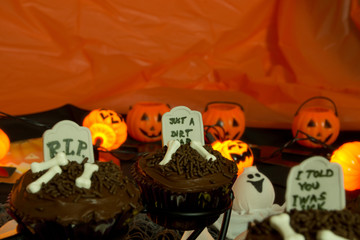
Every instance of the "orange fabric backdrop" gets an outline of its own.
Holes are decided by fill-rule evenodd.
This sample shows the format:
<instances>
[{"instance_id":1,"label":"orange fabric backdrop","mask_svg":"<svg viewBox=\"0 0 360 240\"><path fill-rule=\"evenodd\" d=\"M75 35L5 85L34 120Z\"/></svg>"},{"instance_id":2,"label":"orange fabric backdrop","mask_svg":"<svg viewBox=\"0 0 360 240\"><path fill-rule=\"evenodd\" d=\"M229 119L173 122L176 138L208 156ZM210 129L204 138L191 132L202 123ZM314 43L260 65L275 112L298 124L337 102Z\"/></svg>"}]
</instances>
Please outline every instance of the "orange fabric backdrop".
<instances>
[{"instance_id":1,"label":"orange fabric backdrop","mask_svg":"<svg viewBox=\"0 0 360 240\"><path fill-rule=\"evenodd\" d=\"M0 74L1 78L0 111L15 115L45 111L68 103L87 109L100 107L109 108L125 114L130 105L142 100L164 101L172 106L183 105L202 112L207 102L217 100L238 102L244 106L247 126L289 128L295 111L301 103L312 96L319 95L330 97L337 105L343 130L360 130L360 4L358 0L281 1L269 0L245 1L241 0L177 1L156 0L152 1L138 0L127 1L73 0L3 0L0 9Z\"/></svg>"}]
</instances>

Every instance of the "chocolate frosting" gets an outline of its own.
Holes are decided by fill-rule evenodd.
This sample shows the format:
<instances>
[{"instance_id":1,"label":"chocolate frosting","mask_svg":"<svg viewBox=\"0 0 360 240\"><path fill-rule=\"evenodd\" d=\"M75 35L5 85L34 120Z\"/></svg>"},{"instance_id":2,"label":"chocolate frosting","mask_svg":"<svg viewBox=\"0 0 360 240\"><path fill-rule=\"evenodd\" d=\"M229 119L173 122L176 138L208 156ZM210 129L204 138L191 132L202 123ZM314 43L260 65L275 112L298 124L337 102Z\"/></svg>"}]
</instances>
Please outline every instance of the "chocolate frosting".
<instances>
[{"instance_id":1,"label":"chocolate frosting","mask_svg":"<svg viewBox=\"0 0 360 240\"><path fill-rule=\"evenodd\" d=\"M290 224L294 231L303 235L307 240L317 239L317 234L319 230L327 229L332 231L336 235L349 239L360 239L360 230L359 226L360 220L360 215L354 213L347 209L341 210L333 210L329 211L325 210L309 210L299 211L294 209L287 213L290 215ZM270 216L261 222L257 221L250 225L246 239L247 240L252 240L283 239L281 235L274 229L270 226Z\"/></svg>"},{"instance_id":2,"label":"chocolate frosting","mask_svg":"<svg viewBox=\"0 0 360 240\"><path fill-rule=\"evenodd\" d=\"M236 177L237 171L236 163L223 157L220 152L213 150L210 145L205 145L204 148L210 153L214 155L217 159L214 161L209 161L204 158L188 144L182 144L179 148L172 156L170 162L165 165L159 165L159 163L164 157L167 150L167 146L165 146L157 152L146 155L139 159L138 164L138 171L145 176L149 177L155 184L159 184L163 187L167 188L174 192L196 192L213 190L223 185L226 186L233 182Z\"/></svg>"},{"instance_id":3,"label":"chocolate frosting","mask_svg":"<svg viewBox=\"0 0 360 240\"><path fill-rule=\"evenodd\" d=\"M75 184L75 179L82 174L84 166L75 162L71 162L67 165L62 167L62 173L57 175L51 180L47 184L43 184L39 192L34 194L27 191L26 187L42 175L47 170L34 174L29 170L15 183L11 192L9 200L11 211L14 211L16 216L20 217L23 222L50 221L55 221L63 225L82 223L86 223L92 221L100 221L110 219L123 212L135 210L141 206L139 200L140 192L136 187L127 177L122 175L120 168L112 162L97 162L99 170L93 173L91 180L92 184L90 189L78 188Z\"/></svg>"}]
</instances>

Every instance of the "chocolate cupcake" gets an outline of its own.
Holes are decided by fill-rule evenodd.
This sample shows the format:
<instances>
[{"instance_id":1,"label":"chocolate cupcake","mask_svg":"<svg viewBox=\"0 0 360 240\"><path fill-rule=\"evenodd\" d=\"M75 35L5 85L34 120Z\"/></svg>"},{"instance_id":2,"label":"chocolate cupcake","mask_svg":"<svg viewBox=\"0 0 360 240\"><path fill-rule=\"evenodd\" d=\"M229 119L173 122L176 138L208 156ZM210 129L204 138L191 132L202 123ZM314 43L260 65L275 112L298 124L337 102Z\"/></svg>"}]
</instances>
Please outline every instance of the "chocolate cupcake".
<instances>
[{"instance_id":1,"label":"chocolate cupcake","mask_svg":"<svg viewBox=\"0 0 360 240\"><path fill-rule=\"evenodd\" d=\"M360 239L360 230L359 226L360 222L360 215L352 212L347 209L342 210L306 210L302 211L296 210L291 210L287 213L284 213L267 218L260 222L254 221L256 222L250 224L246 238L246 240L271 240L284 239L281 233L286 228L289 232L289 228L295 234L302 235L304 239L308 240L325 239L335 239L330 236L336 235L346 239ZM279 219L274 223L273 217ZM283 230L276 230L281 227Z\"/></svg>"},{"instance_id":2,"label":"chocolate cupcake","mask_svg":"<svg viewBox=\"0 0 360 240\"><path fill-rule=\"evenodd\" d=\"M232 203L231 194L231 188L237 176L237 167L234 162L223 157L220 152L213 150L210 145L200 146L201 150L194 148L194 142L176 146L172 152L168 149L174 146L165 146L161 149L153 153L148 154L140 158L134 165L132 171L134 178L140 187L144 204L150 218L155 222L168 228L184 230L189 230L204 227L210 225L215 222L219 215L228 209Z\"/></svg>"},{"instance_id":3,"label":"chocolate cupcake","mask_svg":"<svg viewBox=\"0 0 360 240\"><path fill-rule=\"evenodd\" d=\"M31 239L50 239L54 240L61 239L107 239L112 236L126 233L128 223L142 208L139 191L135 184L122 174L120 167L111 162L81 163L70 162L62 166L57 165L45 170L35 173L29 170L15 183L9 197L9 213L18 223L20 232ZM49 181L44 183L43 179L52 169L58 169ZM85 174L85 168L91 169L89 173ZM90 182L85 179L89 177Z\"/></svg>"}]
</instances>

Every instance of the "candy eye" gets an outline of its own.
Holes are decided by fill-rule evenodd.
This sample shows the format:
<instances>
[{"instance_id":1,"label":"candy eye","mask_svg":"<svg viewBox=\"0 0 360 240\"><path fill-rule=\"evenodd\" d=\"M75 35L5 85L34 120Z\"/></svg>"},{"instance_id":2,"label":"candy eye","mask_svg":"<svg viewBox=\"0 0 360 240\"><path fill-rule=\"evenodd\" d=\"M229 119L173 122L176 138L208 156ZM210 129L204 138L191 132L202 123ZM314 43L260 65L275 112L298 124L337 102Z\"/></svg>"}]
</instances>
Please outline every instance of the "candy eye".
<instances>
[{"instance_id":1,"label":"candy eye","mask_svg":"<svg viewBox=\"0 0 360 240\"><path fill-rule=\"evenodd\" d=\"M253 174L249 174L246 176L250 179L253 179L254 177L254 175Z\"/></svg>"},{"instance_id":2,"label":"candy eye","mask_svg":"<svg viewBox=\"0 0 360 240\"><path fill-rule=\"evenodd\" d=\"M255 174L256 177L260 177L261 175L258 173Z\"/></svg>"}]
</instances>

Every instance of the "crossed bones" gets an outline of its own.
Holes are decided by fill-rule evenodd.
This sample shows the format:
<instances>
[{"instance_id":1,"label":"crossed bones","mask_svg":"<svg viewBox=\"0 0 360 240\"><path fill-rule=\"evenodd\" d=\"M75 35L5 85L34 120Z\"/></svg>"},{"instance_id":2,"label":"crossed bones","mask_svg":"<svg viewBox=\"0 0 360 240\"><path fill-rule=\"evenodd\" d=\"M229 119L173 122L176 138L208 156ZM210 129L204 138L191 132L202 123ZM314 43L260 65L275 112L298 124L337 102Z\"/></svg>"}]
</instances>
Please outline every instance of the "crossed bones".
<instances>
[{"instance_id":1,"label":"crossed bones","mask_svg":"<svg viewBox=\"0 0 360 240\"><path fill-rule=\"evenodd\" d=\"M287 213L284 213L270 217L270 225L281 234L284 240L305 240L304 236L300 234L295 232L290 225L290 217ZM349 240L347 239L339 236L334 234L334 233L329 230L319 230L317 234L316 239L319 240Z\"/></svg>"},{"instance_id":2,"label":"crossed bones","mask_svg":"<svg viewBox=\"0 0 360 240\"><path fill-rule=\"evenodd\" d=\"M26 190L31 193L36 193L40 190L43 183L45 184L49 182L56 174L62 174L61 166L67 165L69 161L68 161L64 152L60 152L53 158L49 160L40 163L36 162L32 163L30 167L32 172L35 173L48 169L48 171L36 180L27 186ZM81 176L78 177L75 181L75 185L80 188L84 188L89 189L91 186L91 178L93 173L99 169L98 165L91 163L84 163L84 170Z\"/></svg>"}]
</instances>

